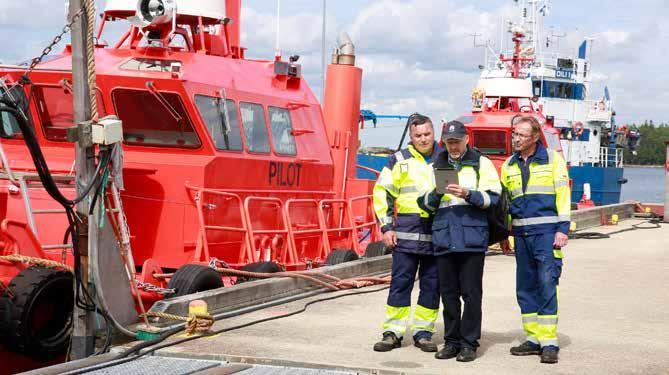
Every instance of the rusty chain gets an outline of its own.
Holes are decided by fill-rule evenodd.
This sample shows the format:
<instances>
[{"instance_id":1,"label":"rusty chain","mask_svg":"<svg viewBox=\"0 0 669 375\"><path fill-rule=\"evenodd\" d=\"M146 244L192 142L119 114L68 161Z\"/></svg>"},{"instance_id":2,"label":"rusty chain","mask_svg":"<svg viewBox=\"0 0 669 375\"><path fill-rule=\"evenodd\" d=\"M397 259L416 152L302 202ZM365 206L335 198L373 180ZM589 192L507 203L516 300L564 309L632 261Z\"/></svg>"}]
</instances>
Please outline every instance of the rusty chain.
<instances>
[{"instance_id":1,"label":"rusty chain","mask_svg":"<svg viewBox=\"0 0 669 375\"><path fill-rule=\"evenodd\" d=\"M36 57L32 59L28 69L26 71L22 76L22 80L24 84L29 83L28 77L30 73L34 70L37 65L41 63L44 58L52 52L53 47L60 43L64 35L70 32L73 24L81 17L84 12L83 8L77 11L72 17L70 21L64 26L62 30L52 41L48 46L44 48L40 56Z\"/></svg>"}]
</instances>

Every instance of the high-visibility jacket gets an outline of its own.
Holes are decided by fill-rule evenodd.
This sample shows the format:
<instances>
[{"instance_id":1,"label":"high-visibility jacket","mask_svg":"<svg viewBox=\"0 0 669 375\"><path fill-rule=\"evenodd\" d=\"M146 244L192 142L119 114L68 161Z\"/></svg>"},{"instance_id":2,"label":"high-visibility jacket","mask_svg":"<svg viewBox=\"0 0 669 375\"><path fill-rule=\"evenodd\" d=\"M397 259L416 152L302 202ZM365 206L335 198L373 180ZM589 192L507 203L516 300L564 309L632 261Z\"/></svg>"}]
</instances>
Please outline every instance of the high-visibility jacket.
<instances>
[{"instance_id":1,"label":"high-visibility jacket","mask_svg":"<svg viewBox=\"0 0 669 375\"><path fill-rule=\"evenodd\" d=\"M397 238L397 245L394 250L418 254L432 254L431 219L430 214L419 207L416 201L423 193L433 189L432 162L428 163L425 158L410 144L406 149L402 149L389 157L387 164L382 170L373 190L374 210L382 226L381 231L395 230ZM435 157L440 151L435 143L433 154Z\"/></svg>"},{"instance_id":2,"label":"high-visibility jacket","mask_svg":"<svg viewBox=\"0 0 669 375\"><path fill-rule=\"evenodd\" d=\"M501 169L501 181L508 191L510 199L510 213L512 221L512 235L525 235L560 232L567 234L569 230L571 209L569 179L566 163L557 151L547 149L538 141L535 153L528 158L527 162L523 161L518 152L511 156L503 165Z\"/></svg>"},{"instance_id":3,"label":"high-visibility jacket","mask_svg":"<svg viewBox=\"0 0 669 375\"><path fill-rule=\"evenodd\" d=\"M468 147L466 153L454 163L458 171L458 184L470 190L468 197L460 198L450 194L438 194L434 189L418 199L418 204L424 209L431 212L436 211L433 223L433 243L435 256L453 252L486 252L488 245L489 230L486 209L492 205L497 204L501 191L501 186L497 172L492 162L486 157L481 155L478 151ZM446 150L438 156L434 164L434 168L445 168L451 165Z\"/></svg>"}]
</instances>

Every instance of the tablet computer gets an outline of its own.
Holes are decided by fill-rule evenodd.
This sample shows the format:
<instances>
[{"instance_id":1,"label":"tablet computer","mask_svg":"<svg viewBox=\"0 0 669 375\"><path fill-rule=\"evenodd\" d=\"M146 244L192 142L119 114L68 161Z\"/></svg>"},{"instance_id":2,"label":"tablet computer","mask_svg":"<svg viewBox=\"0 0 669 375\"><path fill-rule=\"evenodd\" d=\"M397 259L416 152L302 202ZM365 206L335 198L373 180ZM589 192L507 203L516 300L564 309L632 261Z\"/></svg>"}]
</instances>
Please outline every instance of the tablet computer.
<instances>
[{"instance_id":1,"label":"tablet computer","mask_svg":"<svg viewBox=\"0 0 669 375\"><path fill-rule=\"evenodd\" d=\"M457 170L450 168L434 168L436 188L436 192L440 194L447 194L446 187L450 184L459 184Z\"/></svg>"}]
</instances>

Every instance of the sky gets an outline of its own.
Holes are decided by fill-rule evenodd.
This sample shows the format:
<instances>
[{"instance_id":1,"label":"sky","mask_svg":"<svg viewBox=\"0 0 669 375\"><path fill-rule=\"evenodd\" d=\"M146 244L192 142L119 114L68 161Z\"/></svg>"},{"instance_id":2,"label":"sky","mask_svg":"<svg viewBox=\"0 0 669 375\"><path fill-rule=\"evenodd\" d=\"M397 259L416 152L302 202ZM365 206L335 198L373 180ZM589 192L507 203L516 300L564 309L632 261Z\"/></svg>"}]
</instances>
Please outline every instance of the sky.
<instances>
[{"instance_id":1,"label":"sky","mask_svg":"<svg viewBox=\"0 0 669 375\"><path fill-rule=\"evenodd\" d=\"M485 49L475 46L473 34L479 34L477 44L487 38L498 50L502 23L518 14L513 0L326 0L326 49L329 57L339 32L347 32L356 45L357 63L363 70L362 108L371 109L377 114L406 115L416 112L427 114L437 123L441 120L450 120L469 109L471 91L475 86L480 72L478 65L483 63ZM592 99L600 99L604 86L608 86L616 109L618 123L640 123L648 120L669 123L669 70L666 65L669 57L669 0L607 1L552 0L548 16L544 20L545 28L553 28L554 34L563 36L552 41L564 52L573 53L585 36L593 38L590 53L593 77L589 94ZM24 61L37 55L61 29L65 20L66 0L0 0L0 35L4 35L0 49L0 61L6 63ZM280 43L283 56L299 54L304 76L319 99L322 91L322 0L280 0ZM248 48L247 57L269 59L275 55L277 0L242 0L242 45ZM385 119L374 129L363 129L361 136L364 145L382 145L399 142L403 121ZM104 36L112 44L117 30ZM103 9L105 0L97 0L98 9Z\"/></svg>"}]
</instances>

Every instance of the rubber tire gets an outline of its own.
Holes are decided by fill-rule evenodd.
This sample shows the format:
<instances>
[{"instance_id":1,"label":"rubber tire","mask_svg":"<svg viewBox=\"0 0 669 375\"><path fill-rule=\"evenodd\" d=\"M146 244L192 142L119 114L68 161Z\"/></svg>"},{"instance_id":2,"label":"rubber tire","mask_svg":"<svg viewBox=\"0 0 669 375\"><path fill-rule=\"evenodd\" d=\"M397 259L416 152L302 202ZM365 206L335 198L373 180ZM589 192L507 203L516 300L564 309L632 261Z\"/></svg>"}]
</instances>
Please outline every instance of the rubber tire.
<instances>
[{"instance_id":1,"label":"rubber tire","mask_svg":"<svg viewBox=\"0 0 669 375\"><path fill-rule=\"evenodd\" d=\"M383 242L384 241L374 241L376 242L371 242L367 245L364 256L365 258L369 258L381 256L391 254L391 249L387 248Z\"/></svg>"},{"instance_id":2,"label":"rubber tire","mask_svg":"<svg viewBox=\"0 0 669 375\"><path fill-rule=\"evenodd\" d=\"M178 269L171 278L167 287L169 289L175 289L175 293L165 294L165 298L172 298L186 295L198 292L220 288L224 286L222 279L219 273L211 267L193 264L186 264Z\"/></svg>"},{"instance_id":3,"label":"rubber tire","mask_svg":"<svg viewBox=\"0 0 669 375\"><path fill-rule=\"evenodd\" d=\"M358 254L354 250L348 249L336 249L330 253L327 257L325 263L329 266L343 263L358 260L359 258Z\"/></svg>"},{"instance_id":4,"label":"rubber tire","mask_svg":"<svg viewBox=\"0 0 669 375\"><path fill-rule=\"evenodd\" d=\"M4 337L4 342L10 350L22 353L34 358L45 359L50 359L64 353L68 346L73 325L74 287L74 276L69 272L41 267L33 266L22 271L12 279L8 287L14 294L13 300L6 292L0 299L0 332ZM34 329L31 323L39 324L42 328ZM42 315L35 318L35 311L42 311ZM42 320L35 323L35 319Z\"/></svg>"},{"instance_id":5,"label":"rubber tire","mask_svg":"<svg viewBox=\"0 0 669 375\"><path fill-rule=\"evenodd\" d=\"M241 270L243 271L261 273L271 273L282 272L284 271L278 263L272 262L256 262L245 265ZM237 280L237 284L245 282L254 281L263 279L238 277Z\"/></svg>"}]
</instances>

